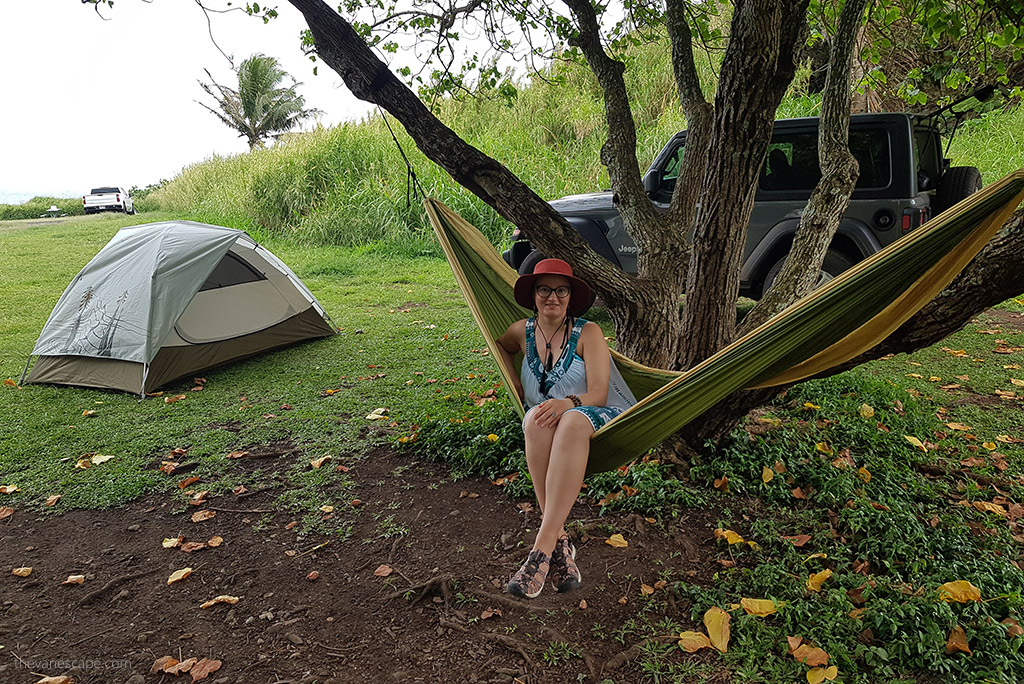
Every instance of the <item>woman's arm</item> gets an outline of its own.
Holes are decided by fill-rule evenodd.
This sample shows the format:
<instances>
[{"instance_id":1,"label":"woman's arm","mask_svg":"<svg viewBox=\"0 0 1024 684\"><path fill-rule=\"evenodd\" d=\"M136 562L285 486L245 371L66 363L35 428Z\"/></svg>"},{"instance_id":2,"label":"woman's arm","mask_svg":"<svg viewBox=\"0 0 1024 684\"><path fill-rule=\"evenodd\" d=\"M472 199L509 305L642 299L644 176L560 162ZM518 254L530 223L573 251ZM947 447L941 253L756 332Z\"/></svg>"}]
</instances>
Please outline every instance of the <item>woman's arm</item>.
<instances>
[{"instance_id":1,"label":"woman's arm","mask_svg":"<svg viewBox=\"0 0 1024 684\"><path fill-rule=\"evenodd\" d=\"M512 381L512 387L522 401L524 397L524 391L520 377L515 370L514 358L516 353L525 353L525 320L521 320L514 323L496 340L498 349L501 356L500 360L505 366Z\"/></svg>"},{"instance_id":2,"label":"woman's arm","mask_svg":"<svg viewBox=\"0 0 1024 684\"><path fill-rule=\"evenodd\" d=\"M587 392L579 396L583 405L598 406L603 406L607 403L610 373L610 355L608 345L604 337L602 329L596 323L588 322L583 328L580 340L577 348L585 363L587 386Z\"/></svg>"}]
</instances>

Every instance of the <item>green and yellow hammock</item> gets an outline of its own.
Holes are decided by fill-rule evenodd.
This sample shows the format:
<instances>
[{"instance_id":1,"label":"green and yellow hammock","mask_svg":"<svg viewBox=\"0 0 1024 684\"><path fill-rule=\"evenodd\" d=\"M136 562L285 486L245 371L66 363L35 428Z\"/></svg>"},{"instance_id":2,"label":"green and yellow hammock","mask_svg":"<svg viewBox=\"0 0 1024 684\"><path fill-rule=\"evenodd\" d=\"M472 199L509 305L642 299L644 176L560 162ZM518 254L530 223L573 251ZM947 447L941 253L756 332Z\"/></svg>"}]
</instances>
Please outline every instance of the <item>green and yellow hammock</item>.
<instances>
[{"instance_id":1,"label":"green and yellow hammock","mask_svg":"<svg viewBox=\"0 0 1024 684\"><path fill-rule=\"evenodd\" d=\"M614 469L636 458L737 390L789 384L821 373L858 355L881 342L946 287L982 249L1024 199L1024 168L985 188L798 301L756 329L689 370L681 373L648 368L612 351L613 359L639 402L593 434L587 473ZM480 231L436 199L426 199L424 205L465 298L508 387L512 385L494 341L514 322L525 316L512 297L517 273L507 265ZM523 408L515 392L509 392L522 416Z\"/></svg>"}]
</instances>

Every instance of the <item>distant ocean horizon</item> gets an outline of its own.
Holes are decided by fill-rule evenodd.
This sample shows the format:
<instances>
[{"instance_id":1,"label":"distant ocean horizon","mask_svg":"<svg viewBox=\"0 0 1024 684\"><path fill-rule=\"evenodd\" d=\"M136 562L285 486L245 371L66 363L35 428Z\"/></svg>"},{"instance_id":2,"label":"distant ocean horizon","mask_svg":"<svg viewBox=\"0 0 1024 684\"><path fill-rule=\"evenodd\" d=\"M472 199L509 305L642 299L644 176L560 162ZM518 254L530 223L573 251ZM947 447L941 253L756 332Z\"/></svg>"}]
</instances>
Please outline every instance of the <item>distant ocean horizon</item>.
<instances>
[{"instance_id":1,"label":"distant ocean horizon","mask_svg":"<svg viewBox=\"0 0 1024 684\"><path fill-rule=\"evenodd\" d=\"M61 199L66 198L73 198L81 196L69 191L56 193L36 192L13 192L0 190L0 204L13 205L17 205L22 204L35 197L52 197Z\"/></svg>"}]
</instances>

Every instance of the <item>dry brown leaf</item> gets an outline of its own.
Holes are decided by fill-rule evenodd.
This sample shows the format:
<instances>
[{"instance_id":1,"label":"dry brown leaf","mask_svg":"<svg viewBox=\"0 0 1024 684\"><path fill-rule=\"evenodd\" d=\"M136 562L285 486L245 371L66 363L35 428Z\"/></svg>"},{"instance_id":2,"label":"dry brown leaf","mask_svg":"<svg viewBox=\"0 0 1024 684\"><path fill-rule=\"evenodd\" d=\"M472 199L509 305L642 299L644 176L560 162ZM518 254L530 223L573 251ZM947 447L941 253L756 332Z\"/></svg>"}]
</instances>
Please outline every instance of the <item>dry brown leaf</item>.
<instances>
[{"instance_id":1,"label":"dry brown leaf","mask_svg":"<svg viewBox=\"0 0 1024 684\"><path fill-rule=\"evenodd\" d=\"M731 617L727 612L716 606L712 606L704 615L703 620L705 627L707 631L709 640L713 647L723 653L728 652L728 644L730 637L730 628L729 624Z\"/></svg>"},{"instance_id":2,"label":"dry brown leaf","mask_svg":"<svg viewBox=\"0 0 1024 684\"><path fill-rule=\"evenodd\" d=\"M964 630L960 625L956 625L951 631L947 640L945 647L946 654L950 655L955 652L961 652L972 655Z\"/></svg>"},{"instance_id":3,"label":"dry brown leaf","mask_svg":"<svg viewBox=\"0 0 1024 684\"><path fill-rule=\"evenodd\" d=\"M192 484L200 481L202 477L196 476L193 476L182 479L178 484L178 489L184 489Z\"/></svg>"},{"instance_id":4,"label":"dry brown leaf","mask_svg":"<svg viewBox=\"0 0 1024 684\"><path fill-rule=\"evenodd\" d=\"M629 544L625 539L621 533L617 533L605 540L605 543L613 547L618 548L627 548Z\"/></svg>"},{"instance_id":5,"label":"dry brown leaf","mask_svg":"<svg viewBox=\"0 0 1024 684\"><path fill-rule=\"evenodd\" d=\"M499 609L490 608L490 607L481 612L481 619L488 619L494 616L503 617L502 611Z\"/></svg>"},{"instance_id":6,"label":"dry brown leaf","mask_svg":"<svg viewBox=\"0 0 1024 684\"><path fill-rule=\"evenodd\" d=\"M150 671L152 673L166 671L165 668L172 667L178 664L178 660L169 655L167 655L156 659Z\"/></svg>"},{"instance_id":7,"label":"dry brown leaf","mask_svg":"<svg viewBox=\"0 0 1024 684\"><path fill-rule=\"evenodd\" d=\"M986 501L974 501L972 505L975 509L981 512L994 514L1003 517L1007 517L1007 510L1002 506Z\"/></svg>"},{"instance_id":8,"label":"dry brown leaf","mask_svg":"<svg viewBox=\"0 0 1024 684\"><path fill-rule=\"evenodd\" d=\"M741 598L740 604L746 613L752 615L762 617L776 613L778 608L774 601L767 599L763 599Z\"/></svg>"},{"instance_id":9,"label":"dry brown leaf","mask_svg":"<svg viewBox=\"0 0 1024 684\"><path fill-rule=\"evenodd\" d=\"M707 635L703 633L692 631L684 631L679 634L678 644L680 648L689 653L693 653L704 648L711 648L712 645Z\"/></svg>"},{"instance_id":10,"label":"dry brown leaf","mask_svg":"<svg viewBox=\"0 0 1024 684\"><path fill-rule=\"evenodd\" d=\"M250 453L247 451L241 450L237 450L229 453L224 458L231 459L239 459L245 457Z\"/></svg>"},{"instance_id":11,"label":"dry brown leaf","mask_svg":"<svg viewBox=\"0 0 1024 684\"><path fill-rule=\"evenodd\" d=\"M172 404L177 402L186 398L186 394L179 394L181 395L176 395L164 397L165 404Z\"/></svg>"},{"instance_id":12,"label":"dry brown leaf","mask_svg":"<svg viewBox=\"0 0 1024 684\"><path fill-rule=\"evenodd\" d=\"M363 502L359 499L354 499L349 502L349 505L353 507L353 508L361 506Z\"/></svg>"},{"instance_id":13,"label":"dry brown leaf","mask_svg":"<svg viewBox=\"0 0 1024 684\"><path fill-rule=\"evenodd\" d=\"M728 484L729 480L727 476L724 475L720 478L715 479L713 484L714 488L727 493L729 490Z\"/></svg>"},{"instance_id":14,"label":"dry brown leaf","mask_svg":"<svg viewBox=\"0 0 1024 684\"><path fill-rule=\"evenodd\" d=\"M652 595L655 590L652 586L642 583L641 582L640 590L642 595L647 596Z\"/></svg>"},{"instance_id":15,"label":"dry brown leaf","mask_svg":"<svg viewBox=\"0 0 1024 684\"><path fill-rule=\"evenodd\" d=\"M314 570L314 571L309 572L306 577L306 579L310 581L314 581L318 579L319 577L319 572Z\"/></svg>"},{"instance_id":16,"label":"dry brown leaf","mask_svg":"<svg viewBox=\"0 0 1024 684\"><path fill-rule=\"evenodd\" d=\"M75 681L72 677L64 675L58 675L60 676L44 677L36 681L35 684L75 684Z\"/></svg>"},{"instance_id":17,"label":"dry brown leaf","mask_svg":"<svg viewBox=\"0 0 1024 684\"><path fill-rule=\"evenodd\" d=\"M832 570L826 569L812 575L807 579L806 586L809 591L820 592L823 583L833 575Z\"/></svg>"},{"instance_id":18,"label":"dry brown leaf","mask_svg":"<svg viewBox=\"0 0 1024 684\"><path fill-rule=\"evenodd\" d=\"M801 487L797 487L792 490L793 497L799 499L804 500L808 499L806 494Z\"/></svg>"},{"instance_id":19,"label":"dry brown leaf","mask_svg":"<svg viewBox=\"0 0 1024 684\"><path fill-rule=\"evenodd\" d=\"M216 512L211 510L201 510L203 511L198 511L191 516L192 522L200 522L214 518L216 516Z\"/></svg>"},{"instance_id":20,"label":"dry brown leaf","mask_svg":"<svg viewBox=\"0 0 1024 684\"><path fill-rule=\"evenodd\" d=\"M197 551L207 548L207 544L200 542L187 542L180 545L180 550L187 553L191 553Z\"/></svg>"},{"instance_id":21,"label":"dry brown leaf","mask_svg":"<svg viewBox=\"0 0 1024 684\"><path fill-rule=\"evenodd\" d=\"M52 495L47 498L45 505L51 507L55 505L60 499L63 495Z\"/></svg>"},{"instance_id":22,"label":"dry brown leaf","mask_svg":"<svg viewBox=\"0 0 1024 684\"><path fill-rule=\"evenodd\" d=\"M11 494L20 491L19 487L15 485L0 485L0 494Z\"/></svg>"},{"instance_id":23,"label":"dry brown leaf","mask_svg":"<svg viewBox=\"0 0 1024 684\"><path fill-rule=\"evenodd\" d=\"M85 575L69 575L62 585L74 585L83 584L85 581Z\"/></svg>"},{"instance_id":24,"label":"dry brown leaf","mask_svg":"<svg viewBox=\"0 0 1024 684\"><path fill-rule=\"evenodd\" d=\"M799 662L812 667L828 665L829 655L822 649L805 644L801 644L796 648L792 652L793 657Z\"/></svg>"},{"instance_id":25,"label":"dry brown leaf","mask_svg":"<svg viewBox=\"0 0 1024 684\"><path fill-rule=\"evenodd\" d=\"M167 581L168 585L182 580L188 577L192 574L193 570L191 567L187 567L176 571L170 575Z\"/></svg>"},{"instance_id":26,"label":"dry brown leaf","mask_svg":"<svg viewBox=\"0 0 1024 684\"><path fill-rule=\"evenodd\" d=\"M588 605L584 598L583 600L580 601L579 606L578 606L580 610L586 610L588 607Z\"/></svg>"},{"instance_id":27,"label":"dry brown leaf","mask_svg":"<svg viewBox=\"0 0 1024 684\"><path fill-rule=\"evenodd\" d=\"M0 507L0 520L10 517L14 513L14 509L10 507Z\"/></svg>"},{"instance_id":28,"label":"dry brown leaf","mask_svg":"<svg viewBox=\"0 0 1024 684\"><path fill-rule=\"evenodd\" d=\"M848 614L851 619L858 620L862 617L868 608L862 607L860 608L856 608L850 611Z\"/></svg>"},{"instance_id":29,"label":"dry brown leaf","mask_svg":"<svg viewBox=\"0 0 1024 684\"><path fill-rule=\"evenodd\" d=\"M214 536L208 540L207 545L210 547L218 547L223 544L224 540L221 536Z\"/></svg>"},{"instance_id":30,"label":"dry brown leaf","mask_svg":"<svg viewBox=\"0 0 1024 684\"><path fill-rule=\"evenodd\" d=\"M1024 635L1024 628L1022 628L1016 619L1011 617L1007 617L1001 621L1003 625L1007 625L1007 632L1008 636L1013 637Z\"/></svg>"},{"instance_id":31,"label":"dry brown leaf","mask_svg":"<svg viewBox=\"0 0 1024 684\"><path fill-rule=\"evenodd\" d=\"M32 567L19 567L13 569L12 572L13 575L21 577L28 577L32 571Z\"/></svg>"},{"instance_id":32,"label":"dry brown leaf","mask_svg":"<svg viewBox=\"0 0 1024 684\"><path fill-rule=\"evenodd\" d=\"M945 583L937 588L940 600L948 602L957 602L961 603L982 601L980 589L975 586L968 581L962 580L958 580Z\"/></svg>"},{"instance_id":33,"label":"dry brown leaf","mask_svg":"<svg viewBox=\"0 0 1024 684\"><path fill-rule=\"evenodd\" d=\"M386 577L392 574L393 570L391 567L385 564L381 564L373 573L375 576L382 577Z\"/></svg>"},{"instance_id":34,"label":"dry brown leaf","mask_svg":"<svg viewBox=\"0 0 1024 684\"><path fill-rule=\"evenodd\" d=\"M225 603L233 605L238 603L239 599L238 597L227 595L220 595L201 604L199 608L205 609L221 603Z\"/></svg>"},{"instance_id":35,"label":"dry brown leaf","mask_svg":"<svg viewBox=\"0 0 1024 684\"><path fill-rule=\"evenodd\" d=\"M795 547L801 547L811 540L811 535L805 534L791 536L787 536L781 537L791 542Z\"/></svg>"},{"instance_id":36,"label":"dry brown leaf","mask_svg":"<svg viewBox=\"0 0 1024 684\"><path fill-rule=\"evenodd\" d=\"M180 662L173 666L169 667L165 667L165 672L174 675L184 672L188 672L196 663L197 659L193 657Z\"/></svg>"}]
</instances>

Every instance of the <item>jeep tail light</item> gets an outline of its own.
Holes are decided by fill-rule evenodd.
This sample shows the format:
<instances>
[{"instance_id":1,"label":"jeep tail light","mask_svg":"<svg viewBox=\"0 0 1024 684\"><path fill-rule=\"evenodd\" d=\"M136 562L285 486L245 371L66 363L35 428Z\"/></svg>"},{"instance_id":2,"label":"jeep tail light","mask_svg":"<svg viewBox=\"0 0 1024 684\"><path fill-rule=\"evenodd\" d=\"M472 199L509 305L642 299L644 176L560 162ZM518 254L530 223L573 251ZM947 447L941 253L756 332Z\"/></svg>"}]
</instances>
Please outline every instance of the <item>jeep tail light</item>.
<instances>
[{"instance_id":1,"label":"jeep tail light","mask_svg":"<svg viewBox=\"0 0 1024 684\"><path fill-rule=\"evenodd\" d=\"M902 222L901 229L904 234L923 225L928 219L929 210L927 206L920 208L909 208L904 210L902 217Z\"/></svg>"}]
</instances>

